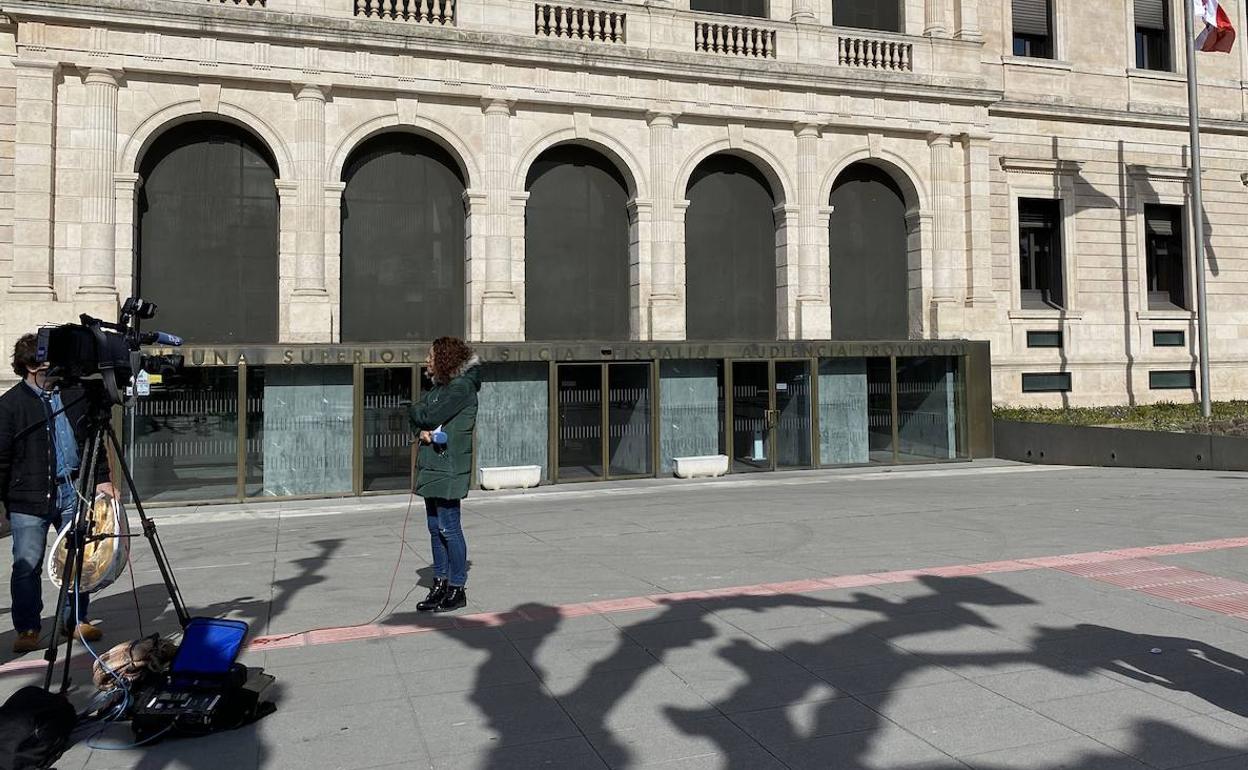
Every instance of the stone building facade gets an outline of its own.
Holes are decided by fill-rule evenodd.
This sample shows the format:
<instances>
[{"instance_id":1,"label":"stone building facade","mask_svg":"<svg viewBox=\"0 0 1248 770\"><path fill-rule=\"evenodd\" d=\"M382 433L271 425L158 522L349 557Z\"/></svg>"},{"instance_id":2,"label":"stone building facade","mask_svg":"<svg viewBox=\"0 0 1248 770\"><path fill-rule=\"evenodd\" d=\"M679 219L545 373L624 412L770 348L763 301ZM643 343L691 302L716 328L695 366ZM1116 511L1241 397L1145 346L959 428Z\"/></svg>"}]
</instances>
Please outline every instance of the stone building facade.
<instances>
[{"instance_id":1,"label":"stone building facade","mask_svg":"<svg viewBox=\"0 0 1248 770\"><path fill-rule=\"evenodd\" d=\"M1047 16L1037 37L1006 0L909 0L865 23L894 29L852 28L863 3L847 0L779 0L741 9L705 0L537 3L514 0L9 0L0 42L0 344L39 324L72 320L82 311L109 318L136 282L136 206L145 154L171 127L205 119L241 126L272 156L279 215L276 344L340 343L344 169L361 143L387 132L406 132L432 142L456 162L464 187L464 334L479 342L526 340L526 212L530 171L544 152L569 143L594 150L616 168L628 201L628 337L637 341L686 339L689 287L700 279L686 271L688 191L700 163L723 154L744 160L762 175L774 204L777 340L839 339L832 195L842 173L865 164L887 173L904 205L905 303L908 338L990 340L995 403L1091 404L1193 397L1174 372L1193 371L1196 351L1190 232L1182 225L1184 301L1160 303L1150 273L1148 206L1188 204L1181 0L1156 0L1164 16L1161 63L1139 59L1145 0L1105 5L1059 0L1035 3ZM1200 54L1213 389L1216 398L1248 397L1248 232L1248 45L1229 55ZM1061 288L1037 302L1020 269L1020 234L1037 215L1019 201L1058 199L1047 266ZM1242 0L1224 3L1239 29L1248 28Z\"/></svg>"}]
</instances>

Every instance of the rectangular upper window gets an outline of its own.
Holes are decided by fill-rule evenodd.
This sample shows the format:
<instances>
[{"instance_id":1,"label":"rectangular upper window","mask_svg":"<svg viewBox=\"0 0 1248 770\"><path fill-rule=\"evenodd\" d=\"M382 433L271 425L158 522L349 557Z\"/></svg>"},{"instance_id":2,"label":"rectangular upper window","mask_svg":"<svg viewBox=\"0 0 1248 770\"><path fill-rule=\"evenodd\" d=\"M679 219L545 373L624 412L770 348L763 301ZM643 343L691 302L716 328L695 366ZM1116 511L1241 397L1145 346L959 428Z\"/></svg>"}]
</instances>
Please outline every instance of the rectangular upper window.
<instances>
[{"instance_id":1,"label":"rectangular upper window","mask_svg":"<svg viewBox=\"0 0 1248 770\"><path fill-rule=\"evenodd\" d=\"M1026 393L1031 392L1070 392L1072 388L1071 376L1070 372L1056 372L1052 373L1022 373L1022 391Z\"/></svg>"},{"instance_id":2,"label":"rectangular upper window","mask_svg":"<svg viewBox=\"0 0 1248 770\"><path fill-rule=\"evenodd\" d=\"M1052 0L1012 0L1011 4L1013 33L1013 55L1023 57L1054 58L1054 50L1052 30Z\"/></svg>"},{"instance_id":3,"label":"rectangular upper window","mask_svg":"<svg viewBox=\"0 0 1248 770\"><path fill-rule=\"evenodd\" d=\"M1061 229L1061 201L1050 199L1019 198L1018 202L1019 242L1020 306L1025 309L1056 308L1065 307Z\"/></svg>"},{"instance_id":4,"label":"rectangular upper window","mask_svg":"<svg viewBox=\"0 0 1248 770\"><path fill-rule=\"evenodd\" d=\"M1061 330L1053 331L1036 331L1030 330L1026 332L1026 342L1028 348L1063 348L1063 336Z\"/></svg>"},{"instance_id":5,"label":"rectangular upper window","mask_svg":"<svg viewBox=\"0 0 1248 770\"><path fill-rule=\"evenodd\" d=\"M759 18L768 18L767 0L690 0L690 9L696 11L754 17Z\"/></svg>"},{"instance_id":6,"label":"rectangular upper window","mask_svg":"<svg viewBox=\"0 0 1248 770\"><path fill-rule=\"evenodd\" d=\"M1181 330L1155 330L1152 335L1153 339L1153 345L1156 347L1182 347L1186 346L1185 332Z\"/></svg>"},{"instance_id":7,"label":"rectangular upper window","mask_svg":"<svg viewBox=\"0 0 1248 770\"><path fill-rule=\"evenodd\" d=\"M1148 306L1150 310L1190 310L1190 304L1187 298L1187 265L1183 224L1183 206L1149 204L1145 206L1145 239Z\"/></svg>"},{"instance_id":8,"label":"rectangular upper window","mask_svg":"<svg viewBox=\"0 0 1248 770\"><path fill-rule=\"evenodd\" d=\"M834 26L896 32L902 32L902 17L899 0L833 0L832 6L833 14L833 22Z\"/></svg>"},{"instance_id":9,"label":"rectangular upper window","mask_svg":"<svg viewBox=\"0 0 1248 770\"><path fill-rule=\"evenodd\" d=\"M1136 68L1160 71L1171 71L1172 67L1169 0L1134 0L1134 13L1136 56Z\"/></svg>"},{"instance_id":10,"label":"rectangular upper window","mask_svg":"<svg viewBox=\"0 0 1248 770\"><path fill-rule=\"evenodd\" d=\"M1149 389L1171 389L1192 390L1196 387L1195 373L1190 370L1177 370L1173 371L1149 371Z\"/></svg>"}]
</instances>

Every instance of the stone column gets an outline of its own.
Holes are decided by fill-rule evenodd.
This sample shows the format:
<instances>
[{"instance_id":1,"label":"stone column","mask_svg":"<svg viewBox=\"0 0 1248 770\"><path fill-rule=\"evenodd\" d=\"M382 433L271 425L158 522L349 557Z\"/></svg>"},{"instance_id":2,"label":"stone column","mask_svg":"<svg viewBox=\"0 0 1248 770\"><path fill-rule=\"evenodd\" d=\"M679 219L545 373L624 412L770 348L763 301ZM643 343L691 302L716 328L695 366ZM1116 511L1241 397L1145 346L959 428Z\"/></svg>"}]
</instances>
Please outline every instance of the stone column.
<instances>
[{"instance_id":1,"label":"stone column","mask_svg":"<svg viewBox=\"0 0 1248 770\"><path fill-rule=\"evenodd\" d=\"M82 271L78 294L98 300L116 299L115 240L116 223L114 167L117 141L117 101L118 87L117 74L106 69L90 68L85 77L87 104L85 119L88 145L85 165L84 194L82 204Z\"/></svg>"},{"instance_id":2,"label":"stone column","mask_svg":"<svg viewBox=\"0 0 1248 770\"><path fill-rule=\"evenodd\" d=\"M803 24L813 24L817 23L816 3L812 0L793 0L790 21L794 23Z\"/></svg>"},{"instance_id":3,"label":"stone column","mask_svg":"<svg viewBox=\"0 0 1248 770\"><path fill-rule=\"evenodd\" d=\"M16 70L16 131L14 181L15 190L13 250L13 276L9 291L14 298L47 301L55 298L52 281L52 197L54 170L55 87L59 69L58 63L17 58L12 60Z\"/></svg>"},{"instance_id":4,"label":"stone column","mask_svg":"<svg viewBox=\"0 0 1248 770\"><path fill-rule=\"evenodd\" d=\"M522 335L523 315L513 287L510 239L510 198L511 146L510 123L514 101L506 98L487 97L481 101L485 122L485 151L483 161L487 210L482 217L473 215L474 249L480 243L484 264L484 279L480 296L481 307L479 341L503 341L519 339Z\"/></svg>"},{"instance_id":5,"label":"stone column","mask_svg":"<svg viewBox=\"0 0 1248 770\"><path fill-rule=\"evenodd\" d=\"M135 284L135 262L134 258L135 220L135 199L141 179L137 173L131 172L115 173L112 178L114 194L114 252L113 263L115 274L115 285L127 294L133 293Z\"/></svg>"},{"instance_id":6,"label":"stone column","mask_svg":"<svg viewBox=\"0 0 1248 770\"><path fill-rule=\"evenodd\" d=\"M953 175L953 161L952 138L947 134L931 134L928 141L931 152L932 209L934 218L932 302L939 303L954 302L954 267L956 263L957 221L956 203L960 197Z\"/></svg>"},{"instance_id":7,"label":"stone column","mask_svg":"<svg viewBox=\"0 0 1248 770\"><path fill-rule=\"evenodd\" d=\"M325 110L327 90L315 84L295 84L296 134L293 148L295 177L293 202L288 194L281 199L283 222L293 222L294 260L293 289L290 293L288 341L304 343L330 343L335 337L335 314L326 285L325 248ZM294 209L289 214L284 210L289 202Z\"/></svg>"},{"instance_id":8,"label":"stone column","mask_svg":"<svg viewBox=\"0 0 1248 770\"><path fill-rule=\"evenodd\" d=\"M926 0L925 9L925 23L924 34L928 36L947 36L949 28L947 17L946 4L947 0Z\"/></svg>"},{"instance_id":9,"label":"stone column","mask_svg":"<svg viewBox=\"0 0 1248 770\"><path fill-rule=\"evenodd\" d=\"M773 208L773 215L777 236L777 319L777 338L786 340L799 338L799 320L801 284L799 255L800 221L800 205L786 204Z\"/></svg>"},{"instance_id":10,"label":"stone column","mask_svg":"<svg viewBox=\"0 0 1248 770\"><path fill-rule=\"evenodd\" d=\"M972 306L991 305L994 301L992 286L990 155L990 138L986 135L963 134L961 138L965 159L965 230L967 234L966 267L967 303Z\"/></svg>"},{"instance_id":11,"label":"stone column","mask_svg":"<svg viewBox=\"0 0 1248 770\"><path fill-rule=\"evenodd\" d=\"M797 179L799 199L798 230L796 237L798 252L797 321L796 336L802 339L825 339L831 337L831 319L827 288L827 273L825 263L826 248L821 251L822 242L820 212L827 209L819 199L820 181L818 158L818 145L821 134L819 126L811 123L799 123L794 126L797 139Z\"/></svg>"},{"instance_id":12,"label":"stone column","mask_svg":"<svg viewBox=\"0 0 1248 770\"><path fill-rule=\"evenodd\" d=\"M653 112L646 117L649 129L651 190L653 203L651 227L652 239L650 251L651 269L651 285L649 303L650 339L680 340L686 337L686 320L682 301L683 287L677 279L678 263L683 262L683 250L678 252L678 238L673 196L674 153L673 146L676 115L666 112Z\"/></svg>"},{"instance_id":13,"label":"stone column","mask_svg":"<svg viewBox=\"0 0 1248 770\"><path fill-rule=\"evenodd\" d=\"M978 8L979 0L957 0L958 5L957 9L956 28L955 35L958 39L972 41L981 41L983 36L978 17Z\"/></svg>"},{"instance_id":14,"label":"stone column","mask_svg":"<svg viewBox=\"0 0 1248 770\"><path fill-rule=\"evenodd\" d=\"M324 247L325 143L325 116L326 94L321 87L314 85L300 85L296 94L297 116L297 137L295 143L295 163L298 185L297 205L298 210L297 263L295 294L302 296L326 296Z\"/></svg>"}]
</instances>

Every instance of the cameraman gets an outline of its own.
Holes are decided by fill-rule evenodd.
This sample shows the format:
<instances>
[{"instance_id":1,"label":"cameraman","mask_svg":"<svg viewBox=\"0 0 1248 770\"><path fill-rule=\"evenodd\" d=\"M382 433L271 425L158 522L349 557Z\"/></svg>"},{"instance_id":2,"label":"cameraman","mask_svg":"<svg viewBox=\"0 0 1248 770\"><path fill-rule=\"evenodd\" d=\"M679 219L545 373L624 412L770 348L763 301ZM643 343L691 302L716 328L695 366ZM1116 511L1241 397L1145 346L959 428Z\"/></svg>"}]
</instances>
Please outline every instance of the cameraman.
<instances>
[{"instance_id":1,"label":"cameraman","mask_svg":"<svg viewBox=\"0 0 1248 770\"><path fill-rule=\"evenodd\" d=\"M13 555L11 587L13 625L17 635L12 651L19 654L40 648L42 604L41 574L49 524L61 528L72 521L77 507L76 483L87 436L83 422L86 407L80 388L58 388L47 375L47 364L36 361L37 335L25 334L15 344L11 367L23 380L0 397L0 498L11 524ZM71 600L60 623L63 632L89 642L102 638L102 631L86 621L89 596L80 595L76 614ZM115 497L105 451L100 451L96 471L96 492Z\"/></svg>"}]
</instances>

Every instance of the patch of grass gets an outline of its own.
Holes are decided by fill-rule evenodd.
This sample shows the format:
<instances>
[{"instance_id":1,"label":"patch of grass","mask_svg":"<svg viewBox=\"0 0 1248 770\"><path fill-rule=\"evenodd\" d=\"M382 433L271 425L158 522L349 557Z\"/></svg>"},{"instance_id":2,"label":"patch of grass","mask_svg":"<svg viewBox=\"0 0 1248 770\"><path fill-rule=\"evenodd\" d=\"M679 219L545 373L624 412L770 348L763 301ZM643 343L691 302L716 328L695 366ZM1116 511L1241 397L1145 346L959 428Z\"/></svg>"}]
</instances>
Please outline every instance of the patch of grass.
<instances>
[{"instance_id":1,"label":"patch of grass","mask_svg":"<svg viewBox=\"0 0 1248 770\"><path fill-rule=\"evenodd\" d=\"M1248 436L1248 401L1226 401L1212 403L1212 418L1207 420L1200 415L1200 404L1187 403L1179 404L1166 402L1146 405L1068 408L1002 407L994 408L994 419L1069 425L1100 426L1166 431Z\"/></svg>"}]
</instances>

